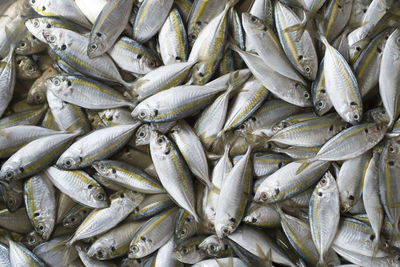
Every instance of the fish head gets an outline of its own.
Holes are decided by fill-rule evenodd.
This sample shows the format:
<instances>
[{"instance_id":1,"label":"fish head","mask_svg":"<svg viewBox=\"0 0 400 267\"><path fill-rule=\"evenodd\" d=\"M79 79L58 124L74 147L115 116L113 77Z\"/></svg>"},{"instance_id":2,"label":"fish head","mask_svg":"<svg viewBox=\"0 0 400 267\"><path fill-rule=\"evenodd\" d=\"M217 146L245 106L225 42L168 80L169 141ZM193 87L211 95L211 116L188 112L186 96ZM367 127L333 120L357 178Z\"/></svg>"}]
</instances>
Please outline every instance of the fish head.
<instances>
[{"instance_id":1,"label":"fish head","mask_svg":"<svg viewBox=\"0 0 400 267\"><path fill-rule=\"evenodd\" d=\"M48 240L52 232L53 228L51 225L54 225L54 221L51 223L48 216L46 215L39 215L36 219L37 222L35 226L35 229L38 233L44 240Z\"/></svg>"},{"instance_id":2,"label":"fish head","mask_svg":"<svg viewBox=\"0 0 400 267\"><path fill-rule=\"evenodd\" d=\"M141 238L137 238L137 241L135 239L133 240L137 242L134 242L130 244L128 257L131 258L140 258L149 253L146 251L151 251L151 245L152 247L151 240L150 240L144 236L139 237Z\"/></svg>"},{"instance_id":3,"label":"fish head","mask_svg":"<svg viewBox=\"0 0 400 267\"><path fill-rule=\"evenodd\" d=\"M390 138L392 139L388 139L387 144L386 144L389 155L389 158L396 158L396 159L400 158L400 139L396 138ZM397 161L396 163L400 165Z\"/></svg>"},{"instance_id":4,"label":"fish head","mask_svg":"<svg viewBox=\"0 0 400 267\"><path fill-rule=\"evenodd\" d=\"M243 12L245 13L242 13L242 21L244 29L248 31L253 30L255 30L259 33L261 29L264 32L268 30L266 25L258 18L255 16L254 16L247 12Z\"/></svg>"},{"instance_id":5,"label":"fish head","mask_svg":"<svg viewBox=\"0 0 400 267\"><path fill-rule=\"evenodd\" d=\"M313 106L312 102L311 95L303 84L299 82L295 81L294 81L290 83L290 84L288 92L291 96L290 97L297 100L303 107L311 107Z\"/></svg>"},{"instance_id":6,"label":"fish head","mask_svg":"<svg viewBox=\"0 0 400 267\"><path fill-rule=\"evenodd\" d=\"M343 112L339 113L344 115L343 119L347 122L351 123L352 124L357 124L361 121L362 117L362 113L361 106L354 102L351 102L350 104L343 107Z\"/></svg>"},{"instance_id":7,"label":"fish head","mask_svg":"<svg viewBox=\"0 0 400 267\"><path fill-rule=\"evenodd\" d=\"M88 257L93 257L99 260L103 260L108 258L112 255L115 250L115 240L111 239L100 239L93 243L90 247L87 253Z\"/></svg>"},{"instance_id":8,"label":"fish head","mask_svg":"<svg viewBox=\"0 0 400 267\"><path fill-rule=\"evenodd\" d=\"M22 242L27 248L32 249L38 245L46 241L35 231L33 231L27 234L23 237Z\"/></svg>"},{"instance_id":9,"label":"fish head","mask_svg":"<svg viewBox=\"0 0 400 267\"><path fill-rule=\"evenodd\" d=\"M28 93L27 99L27 103L35 105L42 104L46 101L46 94L44 90L33 90L36 88L32 88L34 89Z\"/></svg>"},{"instance_id":10,"label":"fish head","mask_svg":"<svg viewBox=\"0 0 400 267\"><path fill-rule=\"evenodd\" d=\"M44 38L46 43L54 50L63 51L67 49L71 45L71 41L68 37L68 32L72 32L69 30L60 28L56 28L50 27L52 28L47 28L42 31L42 34Z\"/></svg>"},{"instance_id":11,"label":"fish head","mask_svg":"<svg viewBox=\"0 0 400 267\"><path fill-rule=\"evenodd\" d=\"M29 38L21 40L21 41L17 43L15 50L16 53L19 54L25 54L32 49L32 46L33 44L31 39L32 37L35 38L34 36L30 36Z\"/></svg>"},{"instance_id":12,"label":"fish head","mask_svg":"<svg viewBox=\"0 0 400 267\"><path fill-rule=\"evenodd\" d=\"M316 78L318 70L318 62L313 58L309 58L305 57L301 60L302 64L302 67L304 76L308 79L312 81Z\"/></svg>"},{"instance_id":13,"label":"fish head","mask_svg":"<svg viewBox=\"0 0 400 267\"><path fill-rule=\"evenodd\" d=\"M150 143L151 151L152 151L156 152L151 154L153 155L154 154L163 155L167 155L169 154L171 150L169 145L169 141L166 136L156 131L151 131L150 139Z\"/></svg>"},{"instance_id":14,"label":"fish head","mask_svg":"<svg viewBox=\"0 0 400 267\"><path fill-rule=\"evenodd\" d=\"M33 60L31 57L27 56L17 56L16 59L18 74L21 79L33 79L38 78L41 74L41 72L38 66Z\"/></svg>"},{"instance_id":15,"label":"fish head","mask_svg":"<svg viewBox=\"0 0 400 267\"><path fill-rule=\"evenodd\" d=\"M26 27L29 31L32 34L37 38L42 41L45 41L42 31L47 28L47 24L44 19L40 18L33 18L25 21L25 25Z\"/></svg>"},{"instance_id":16,"label":"fish head","mask_svg":"<svg viewBox=\"0 0 400 267\"><path fill-rule=\"evenodd\" d=\"M220 223L216 222L215 226L215 230L218 237L221 238L227 237L229 235L234 231L233 222L230 221L226 223Z\"/></svg>"},{"instance_id":17,"label":"fish head","mask_svg":"<svg viewBox=\"0 0 400 267\"><path fill-rule=\"evenodd\" d=\"M48 89L52 91L56 96L58 95L62 95L66 96L70 94L72 91L72 82L65 76L59 75L47 79L46 81L46 85Z\"/></svg>"},{"instance_id":18,"label":"fish head","mask_svg":"<svg viewBox=\"0 0 400 267\"><path fill-rule=\"evenodd\" d=\"M374 109L370 112L368 112L369 117L373 122L380 123L385 123L385 124L389 123L390 119L390 118L384 107L379 107Z\"/></svg>"},{"instance_id":19,"label":"fish head","mask_svg":"<svg viewBox=\"0 0 400 267\"><path fill-rule=\"evenodd\" d=\"M218 252L224 249L224 243L221 241L219 239L216 235L212 235L203 240L203 241L199 246L200 249L207 251L208 254L210 255L214 255Z\"/></svg>"},{"instance_id":20,"label":"fish head","mask_svg":"<svg viewBox=\"0 0 400 267\"><path fill-rule=\"evenodd\" d=\"M386 132L388 127L387 126L387 125L383 123L379 123L377 124L373 123L373 124L368 125L364 131L364 133L369 141L374 142L377 140L378 140L382 139Z\"/></svg>"},{"instance_id":21,"label":"fish head","mask_svg":"<svg viewBox=\"0 0 400 267\"><path fill-rule=\"evenodd\" d=\"M257 189L257 190L254 197L254 201L259 202L266 202L270 199L275 198L279 193L279 189L273 187L268 185L264 185L263 187L262 183Z\"/></svg>"},{"instance_id":22,"label":"fish head","mask_svg":"<svg viewBox=\"0 0 400 267\"><path fill-rule=\"evenodd\" d=\"M193 216L188 214L185 218L182 218L183 222L182 224L178 224L175 230L176 239L179 240L184 240L192 236L196 233L198 229L197 224L194 217Z\"/></svg>"},{"instance_id":23,"label":"fish head","mask_svg":"<svg viewBox=\"0 0 400 267\"><path fill-rule=\"evenodd\" d=\"M85 193L88 197L88 201L91 203L96 204L99 208L102 207L108 207L109 204L106 192L104 190L99 184L94 184L90 183L86 189L87 193Z\"/></svg>"},{"instance_id":24,"label":"fish head","mask_svg":"<svg viewBox=\"0 0 400 267\"><path fill-rule=\"evenodd\" d=\"M106 162L102 161L97 161L92 164L92 166L100 175L104 177L113 178L115 179L117 176L116 171L112 168L108 166Z\"/></svg>"},{"instance_id":25,"label":"fish head","mask_svg":"<svg viewBox=\"0 0 400 267\"><path fill-rule=\"evenodd\" d=\"M82 160L82 158L77 154L70 153L67 151L64 153L63 153L57 161L56 163L57 167L64 169L76 169L79 165Z\"/></svg>"},{"instance_id":26,"label":"fish head","mask_svg":"<svg viewBox=\"0 0 400 267\"><path fill-rule=\"evenodd\" d=\"M320 96L315 99L314 109L317 114L317 115L321 116L327 112L328 112L331 107L329 98L328 97L326 93L326 89L322 88L324 89L321 89L321 93L318 95Z\"/></svg>"},{"instance_id":27,"label":"fish head","mask_svg":"<svg viewBox=\"0 0 400 267\"><path fill-rule=\"evenodd\" d=\"M317 188L316 187L318 196L323 197L325 196L325 193L328 193L333 191L336 190L337 186L335 180L335 179L332 174L329 171L324 174L324 175L320 180L318 183Z\"/></svg>"},{"instance_id":28,"label":"fish head","mask_svg":"<svg viewBox=\"0 0 400 267\"><path fill-rule=\"evenodd\" d=\"M159 112L155 109L151 107L146 103L144 102L140 102L142 103L138 104L132 112L132 114L131 112L132 117L137 118L140 120L144 121L148 121L155 117L158 113Z\"/></svg>"},{"instance_id":29,"label":"fish head","mask_svg":"<svg viewBox=\"0 0 400 267\"><path fill-rule=\"evenodd\" d=\"M193 263L193 264L199 261L203 258L204 251L200 250L197 243L191 244L191 242L187 244L186 243L178 245L174 250L173 253L178 261L184 262L187 263Z\"/></svg>"},{"instance_id":30,"label":"fish head","mask_svg":"<svg viewBox=\"0 0 400 267\"><path fill-rule=\"evenodd\" d=\"M23 170L23 168L16 162L7 162L1 167L0 174L0 180L3 180L10 181L17 178L19 174L21 174Z\"/></svg>"},{"instance_id":31,"label":"fish head","mask_svg":"<svg viewBox=\"0 0 400 267\"><path fill-rule=\"evenodd\" d=\"M87 54L89 58L94 58L99 56L103 54L103 52L107 49L106 46L107 37L106 34L99 32L93 33L95 32L93 32L90 37L89 43L87 49Z\"/></svg>"},{"instance_id":32,"label":"fish head","mask_svg":"<svg viewBox=\"0 0 400 267\"><path fill-rule=\"evenodd\" d=\"M343 213L347 212L357 201L356 196L353 196L349 191L345 190L340 190L339 193L340 207L340 211Z\"/></svg>"},{"instance_id":33,"label":"fish head","mask_svg":"<svg viewBox=\"0 0 400 267\"><path fill-rule=\"evenodd\" d=\"M148 124L143 124L145 125L140 126L136 132L136 136L135 143L137 146L146 145L150 143L150 138L151 132L150 125Z\"/></svg>"}]
</instances>

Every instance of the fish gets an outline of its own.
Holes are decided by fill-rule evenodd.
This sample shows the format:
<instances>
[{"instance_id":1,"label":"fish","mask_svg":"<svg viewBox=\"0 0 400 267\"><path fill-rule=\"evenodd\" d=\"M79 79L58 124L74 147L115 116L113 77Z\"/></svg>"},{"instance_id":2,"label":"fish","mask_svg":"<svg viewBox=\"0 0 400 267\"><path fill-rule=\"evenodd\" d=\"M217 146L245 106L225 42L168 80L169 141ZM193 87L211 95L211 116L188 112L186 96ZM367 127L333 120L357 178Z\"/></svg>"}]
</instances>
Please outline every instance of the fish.
<instances>
[{"instance_id":1,"label":"fish","mask_svg":"<svg viewBox=\"0 0 400 267\"><path fill-rule=\"evenodd\" d=\"M168 65L174 63L181 62L185 62L188 58L189 54L188 47L188 43L186 31L182 18L178 9L173 7L168 17L161 28L158 37L161 57L164 65Z\"/></svg>"},{"instance_id":2,"label":"fish","mask_svg":"<svg viewBox=\"0 0 400 267\"><path fill-rule=\"evenodd\" d=\"M173 4L173 0L166 0L161 3L157 0L144 0L140 7L134 24L133 31L133 39L141 43L145 43L157 33L161 28L165 20L168 16L171 8Z\"/></svg>"},{"instance_id":3,"label":"fish","mask_svg":"<svg viewBox=\"0 0 400 267\"><path fill-rule=\"evenodd\" d=\"M57 166L64 169L76 169L88 166L94 162L105 158L109 155L114 153L127 143L140 123L136 123L129 125L118 125L116 126L103 128L92 132L75 142L66 150L61 154L56 163ZM115 141L110 145L107 141L111 138ZM96 139L92 139L94 135Z\"/></svg>"},{"instance_id":4,"label":"fish","mask_svg":"<svg viewBox=\"0 0 400 267\"><path fill-rule=\"evenodd\" d=\"M56 188L75 201L89 207L96 208L103 208L108 207L109 203L106 193L99 183L91 177L86 173L82 171L70 171L58 169L57 167L52 166L45 170L47 176Z\"/></svg>"},{"instance_id":5,"label":"fish","mask_svg":"<svg viewBox=\"0 0 400 267\"><path fill-rule=\"evenodd\" d=\"M42 137L32 141L15 152L2 166L0 170L0 179L10 181L24 178L37 173L49 166L73 140L79 133L61 133ZM41 147L41 149L36 149L37 147Z\"/></svg>"},{"instance_id":6,"label":"fish","mask_svg":"<svg viewBox=\"0 0 400 267\"><path fill-rule=\"evenodd\" d=\"M93 58L102 55L108 51L113 45L120 35L124 29L129 19L130 14L133 6L133 0L118 0L107 2L98 16L95 21L90 33L88 46L87 47L87 54L89 58Z\"/></svg>"},{"instance_id":7,"label":"fish","mask_svg":"<svg viewBox=\"0 0 400 267\"><path fill-rule=\"evenodd\" d=\"M77 241L98 235L106 232L111 229L126 218L143 199L144 198L143 194L134 192L129 190L124 190L117 192L110 196L110 204L108 207L92 210L75 232L72 238L66 244L66 246L70 246ZM112 219L108 218L107 214L112 214Z\"/></svg>"},{"instance_id":8,"label":"fish","mask_svg":"<svg viewBox=\"0 0 400 267\"><path fill-rule=\"evenodd\" d=\"M335 237L335 235L339 225L340 216L339 199L339 193L337 185L333 175L329 172L327 172L318 183L314 190L310 200L309 212L310 224L312 239L318 251L319 257L318 264L321 265L325 264L325 255L330 247Z\"/></svg>"},{"instance_id":9,"label":"fish","mask_svg":"<svg viewBox=\"0 0 400 267\"><path fill-rule=\"evenodd\" d=\"M177 204L189 212L195 219L197 222L199 219L197 213L195 210L195 200L193 182L188 166L187 166L183 157L174 143L166 136L159 133L160 132L152 131L150 139L150 153L157 173L161 183L167 192Z\"/></svg>"}]
</instances>

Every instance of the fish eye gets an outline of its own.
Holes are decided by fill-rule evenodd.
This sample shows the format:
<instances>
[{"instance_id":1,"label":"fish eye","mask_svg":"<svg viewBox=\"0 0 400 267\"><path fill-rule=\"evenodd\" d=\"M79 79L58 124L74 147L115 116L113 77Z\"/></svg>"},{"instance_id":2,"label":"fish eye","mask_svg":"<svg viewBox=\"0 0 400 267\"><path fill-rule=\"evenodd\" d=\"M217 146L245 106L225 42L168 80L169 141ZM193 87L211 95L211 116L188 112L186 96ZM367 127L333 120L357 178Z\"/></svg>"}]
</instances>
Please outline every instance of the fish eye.
<instances>
[{"instance_id":1,"label":"fish eye","mask_svg":"<svg viewBox=\"0 0 400 267\"><path fill-rule=\"evenodd\" d=\"M307 100L309 98L309 94L307 93L305 93L304 96Z\"/></svg>"},{"instance_id":2,"label":"fish eye","mask_svg":"<svg viewBox=\"0 0 400 267\"><path fill-rule=\"evenodd\" d=\"M319 107L322 107L323 106L323 102L321 101L319 101L318 104Z\"/></svg>"},{"instance_id":3,"label":"fish eye","mask_svg":"<svg viewBox=\"0 0 400 267\"><path fill-rule=\"evenodd\" d=\"M39 230L43 231L41 230L44 230L44 226L43 225L39 225L38 229L39 227Z\"/></svg>"},{"instance_id":4,"label":"fish eye","mask_svg":"<svg viewBox=\"0 0 400 267\"><path fill-rule=\"evenodd\" d=\"M63 44L60 48L61 50L65 50L67 48L65 44Z\"/></svg>"},{"instance_id":5,"label":"fish eye","mask_svg":"<svg viewBox=\"0 0 400 267\"><path fill-rule=\"evenodd\" d=\"M209 246L210 250L214 251L215 250L215 246L214 245L210 245L210 248Z\"/></svg>"},{"instance_id":6,"label":"fish eye","mask_svg":"<svg viewBox=\"0 0 400 267\"><path fill-rule=\"evenodd\" d=\"M29 71L33 71L33 69L34 69L32 65L29 65L28 68Z\"/></svg>"},{"instance_id":7,"label":"fish eye","mask_svg":"<svg viewBox=\"0 0 400 267\"><path fill-rule=\"evenodd\" d=\"M8 202L9 205L14 205L15 203L13 199L9 199Z\"/></svg>"},{"instance_id":8,"label":"fish eye","mask_svg":"<svg viewBox=\"0 0 400 267\"><path fill-rule=\"evenodd\" d=\"M161 137L157 139L157 143L160 144L162 144L164 140L163 139L162 137Z\"/></svg>"},{"instance_id":9,"label":"fish eye","mask_svg":"<svg viewBox=\"0 0 400 267\"><path fill-rule=\"evenodd\" d=\"M253 217L252 219L252 223L256 223L257 222L257 218Z\"/></svg>"},{"instance_id":10,"label":"fish eye","mask_svg":"<svg viewBox=\"0 0 400 267\"><path fill-rule=\"evenodd\" d=\"M267 200L268 196L264 191L262 194L261 192L261 196L260 194L262 200Z\"/></svg>"},{"instance_id":11,"label":"fish eye","mask_svg":"<svg viewBox=\"0 0 400 267\"><path fill-rule=\"evenodd\" d=\"M23 41L20 42L20 47L25 47L26 45L27 44Z\"/></svg>"},{"instance_id":12,"label":"fish eye","mask_svg":"<svg viewBox=\"0 0 400 267\"><path fill-rule=\"evenodd\" d=\"M355 120L358 120L359 118L359 116L357 114L353 116Z\"/></svg>"},{"instance_id":13,"label":"fish eye","mask_svg":"<svg viewBox=\"0 0 400 267\"><path fill-rule=\"evenodd\" d=\"M43 98L42 97L41 94L35 94L34 98L39 101Z\"/></svg>"},{"instance_id":14,"label":"fish eye","mask_svg":"<svg viewBox=\"0 0 400 267\"><path fill-rule=\"evenodd\" d=\"M98 33L97 31L96 36L101 37L102 35L99 31Z\"/></svg>"},{"instance_id":15,"label":"fish eye","mask_svg":"<svg viewBox=\"0 0 400 267\"><path fill-rule=\"evenodd\" d=\"M139 114L140 119L141 118L145 118L146 116L146 112L145 111L141 111Z\"/></svg>"},{"instance_id":16,"label":"fish eye","mask_svg":"<svg viewBox=\"0 0 400 267\"><path fill-rule=\"evenodd\" d=\"M144 137L145 135L146 134L142 131L139 133L139 137Z\"/></svg>"},{"instance_id":17,"label":"fish eye","mask_svg":"<svg viewBox=\"0 0 400 267\"><path fill-rule=\"evenodd\" d=\"M251 21L254 22L258 19L254 16L251 16Z\"/></svg>"},{"instance_id":18,"label":"fish eye","mask_svg":"<svg viewBox=\"0 0 400 267\"><path fill-rule=\"evenodd\" d=\"M64 162L64 166L69 167L73 166L72 165L72 160L70 159L66 159Z\"/></svg>"},{"instance_id":19,"label":"fish eye","mask_svg":"<svg viewBox=\"0 0 400 267\"><path fill-rule=\"evenodd\" d=\"M193 220L189 217L187 217L186 219L185 217L185 222L191 222Z\"/></svg>"},{"instance_id":20,"label":"fish eye","mask_svg":"<svg viewBox=\"0 0 400 267\"><path fill-rule=\"evenodd\" d=\"M51 24L48 24L47 23L46 28L51 28Z\"/></svg>"},{"instance_id":21,"label":"fish eye","mask_svg":"<svg viewBox=\"0 0 400 267\"><path fill-rule=\"evenodd\" d=\"M42 11L45 11L46 9L46 7L44 5L42 8Z\"/></svg>"},{"instance_id":22,"label":"fish eye","mask_svg":"<svg viewBox=\"0 0 400 267\"><path fill-rule=\"evenodd\" d=\"M38 20L34 20L32 24L35 28L38 28L40 24Z\"/></svg>"},{"instance_id":23,"label":"fish eye","mask_svg":"<svg viewBox=\"0 0 400 267\"><path fill-rule=\"evenodd\" d=\"M131 251L135 252L135 253L139 251L139 247L136 245L135 245L131 247Z\"/></svg>"},{"instance_id":24,"label":"fish eye","mask_svg":"<svg viewBox=\"0 0 400 267\"><path fill-rule=\"evenodd\" d=\"M188 253L188 250L185 246L182 250L183 253L186 254Z\"/></svg>"},{"instance_id":25,"label":"fish eye","mask_svg":"<svg viewBox=\"0 0 400 267\"><path fill-rule=\"evenodd\" d=\"M14 172L12 171L8 171L6 174L6 178L10 179L14 177Z\"/></svg>"},{"instance_id":26,"label":"fish eye","mask_svg":"<svg viewBox=\"0 0 400 267\"><path fill-rule=\"evenodd\" d=\"M102 193L98 193L100 194L97 194L96 198L99 200L104 200L104 195Z\"/></svg>"},{"instance_id":27,"label":"fish eye","mask_svg":"<svg viewBox=\"0 0 400 267\"><path fill-rule=\"evenodd\" d=\"M311 72L311 68L307 66L306 68L305 66L305 71L306 73L310 73Z\"/></svg>"},{"instance_id":28,"label":"fish eye","mask_svg":"<svg viewBox=\"0 0 400 267\"><path fill-rule=\"evenodd\" d=\"M102 251L100 249L98 252L97 250L97 255L98 257L102 257L103 255Z\"/></svg>"},{"instance_id":29,"label":"fish eye","mask_svg":"<svg viewBox=\"0 0 400 267\"><path fill-rule=\"evenodd\" d=\"M31 0L31 2L33 5L36 1L35 0Z\"/></svg>"},{"instance_id":30,"label":"fish eye","mask_svg":"<svg viewBox=\"0 0 400 267\"><path fill-rule=\"evenodd\" d=\"M90 47L91 50L96 50L97 48L97 44L91 44Z\"/></svg>"},{"instance_id":31,"label":"fish eye","mask_svg":"<svg viewBox=\"0 0 400 267\"><path fill-rule=\"evenodd\" d=\"M49 42L52 43L54 43L56 41L56 37L53 35L52 34L49 38Z\"/></svg>"}]
</instances>

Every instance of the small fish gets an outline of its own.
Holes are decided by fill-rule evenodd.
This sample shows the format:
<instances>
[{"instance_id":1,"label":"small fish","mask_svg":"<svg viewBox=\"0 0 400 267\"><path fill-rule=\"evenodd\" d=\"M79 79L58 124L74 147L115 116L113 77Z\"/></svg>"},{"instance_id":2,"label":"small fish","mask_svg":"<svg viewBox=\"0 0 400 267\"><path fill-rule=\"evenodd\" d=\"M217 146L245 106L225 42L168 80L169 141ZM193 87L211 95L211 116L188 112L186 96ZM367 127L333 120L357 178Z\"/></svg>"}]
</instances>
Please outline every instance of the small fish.
<instances>
[{"instance_id":1,"label":"small fish","mask_svg":"<svg viewBox=\"0 0 400 267\"><path fill-rule=\"evenodd\" d=\"M325 255L328 251L334 239L339 223L340 216L339 199L339 191L335 180L331 173L327 172L320 180L315 188L310 200L309 213L311 232L313 241L318 251L319 257L318 264L322 266L325 262Z\"/></svg>"},{"instance_id":2,"label":"small fish","mask_svg":"<svg viewBox=\"0 0 400 267\"><path fill-rule=\"evenodd\" d=\"M96 169L99 174L105 178L110 180L125 187L135 191L147 194L154 194L161 193L165 192L159 181L137 168L124 162L108 160L104 160L102 161L93 162L92 167Z\"/></svg>"},{"instance_id":3,"label":"small fish","mask_svg":"<svg viewBox=\"0 0 400 267\"><path fill-rule=\"evenodd\" d=\"M128 190L124 190L117 192L110 196L110 206L103 208L93 210L85 219L75 232L71 240L68 241L67 246L71 246L74 242L101 234L106 232L116 226L120 222L124 220L143 200L144 196L140 193L136 193L132 191Z\"/></svg>"},{"instance_id":4,"label":"small fish","mask_svg":"<svg viewBox=\"0 0 400 267\"><path fill-rule=\"evenodd\" d=\"M198 216L195 210L195 198L192 177L183 157L175 145L166 136L154 131L151 134L150 147L151 157L161 183L170 196L177 202L177 204L186 210L198 221Z\"/></svg>"},{"instance_id":5,"label":"small fish","mask_svg":"<svg viewBox=\"0 0 400 267\"><path fill-rule=\"evenodd\" d=\"M164 24L160 30L158 37L161 57L165 66L174 63L181 62L185 62L187 59L189 54L188 47L188 43L186 31L180 13L177 8L172 8L170 13Z\"/></svg>"},{"instance_id":6,"label":"small fish","mask_svg":"<svg viewBox=\"0 0 400 267\"><path fill-rule=\"evenodd\" d=\"M135 129L139 126L139 123L129 125L121 125L103 128L92 132L73 143L68 149L64 151L58 159L56 165L61 168L66 169L76 169L88 166L94 162L105 158L114 153L127 143L133 134ZM107 142L112 139L114 143Z\"/></svg>"},{"instance_id":7,"label":"small fish","mask_svg":"<svg viewBox=\"0 0 400 267\"><path fill-rule=\"evenodd\" d=\"M104 208L109 205L107 196L104 190L96 180L95 180L86 173L82 171L68 171L59 169L55 167L51 167L47 169L46 168L45 172L47 176L54 185L56 187L62 192L69 197L77 202L89 207L96 208Z\"/></svg>"},{"instance_id":8,"label":"small fish","mask_svg":"<svg viewBox=\"0 0 400 267\"><path fill-rule=\"evenodd\" d=\"M168 15L173 4L173 0L166 0L161 2L157 0L144 0L140 7L134 24L133 35L133 39L141 43L145 43L151 38L159 31Z\"/></svg>"},{"instance_id":9,"label":"small fish","mask_svg":"<svg viewBox=\"0 0 400 267\"><path fill-rule=\"evenodd\" d=\"M178 208L174 206L174 208L169 209L160 214L153 217L145 222L139 229L132 240L129 247L129 251L128 258L141 258L146 256L150 254L155 251L169 241L173 235L173 231L175 220L177 214Z\"/></svg>"},{"instance_id":10,"label":"small fish","mask_svg":"<svg viewBox=\"0 0 400 267\"><path fill-rule=\"evenodd\" d=\"M133 0L116 0L114 1L110 1L105 5L95 21L89 36L89 42L87 48L87 53L90 59L102 55L110 49L123 31L129 19L133 5Z\"/></svg>"}]
</instances>

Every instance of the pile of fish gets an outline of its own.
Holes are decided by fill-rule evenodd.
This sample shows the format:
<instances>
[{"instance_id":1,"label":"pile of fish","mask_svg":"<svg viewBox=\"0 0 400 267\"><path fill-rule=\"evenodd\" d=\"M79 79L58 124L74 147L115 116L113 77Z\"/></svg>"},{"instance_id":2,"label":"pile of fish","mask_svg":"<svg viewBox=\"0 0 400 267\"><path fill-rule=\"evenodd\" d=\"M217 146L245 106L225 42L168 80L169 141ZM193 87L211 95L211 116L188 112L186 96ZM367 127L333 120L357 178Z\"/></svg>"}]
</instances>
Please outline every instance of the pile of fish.
<instances>
[{"instance_id":1,"label":"pile of fish","mask_svg":"<svg viewBox=\"0 0 400 267\"><path fill-rule=\"evenodd\" d=\"M199 267L330 266L400 266L400 1L384 0L193 0L1 0L0 5L0 234L0 266L195 266Z\"/></svg>"}]
</instances>

